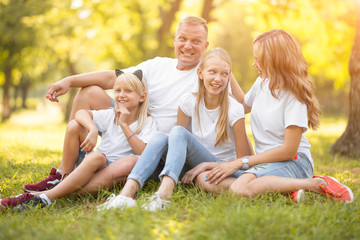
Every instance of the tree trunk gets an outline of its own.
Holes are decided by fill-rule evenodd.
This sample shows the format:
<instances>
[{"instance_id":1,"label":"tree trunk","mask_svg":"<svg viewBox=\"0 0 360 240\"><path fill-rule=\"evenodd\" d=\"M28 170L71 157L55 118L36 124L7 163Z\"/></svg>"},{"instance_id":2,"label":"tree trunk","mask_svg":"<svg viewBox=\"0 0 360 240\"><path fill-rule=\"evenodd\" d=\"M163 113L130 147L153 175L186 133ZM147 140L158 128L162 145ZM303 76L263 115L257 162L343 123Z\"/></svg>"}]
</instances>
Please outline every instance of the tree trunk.
<instances>
[{"instance_id":1,"label":"tree trunk","mask_svg":"<svg viewBox=\"0 0 360 240\"><path fill-rule=\"evenodd\" d=\"M157 55L160 56L164 56L168 57L170 55L171 49L166 43L166 40L169 35L170 37L170 30L173 23L175 19L176 14L179 10L181 4L183 0L174 0L171 4L170 10L166 12L165 13L161 7L160 10L160 15L163 23L158 32L158 43L159 43L157 51Z\"/></svg>"},{"instance_id":2,"label":"tree trunk","mask_svg":"<svg viewBox=\"0 0 360 240\"><path fill-rule=\"evenodd\" d=\"M2 117L2 121L4 121L10 118L11 112L10 101L9 96L10 98L9 93L12 80L12 76L11 75L12 68L8 66L5 69L5 82L3 86L3 98Z\"/></svg>"},{"instance_id":3,"label":"tree trunk","mask_svg":"<svg viewBox=\"0 0 360 240\"><path fill-rule=\"evenodd\" d=\"M214 7L213 4L213 0L205 0L204 3L201 16L203 17L201 18L204 18L207 22L208 24L211 20L212 22L212 19L210 15L211 12Z\"/></svg>"},{"instance_id":4,"label":"tree trunk","mask_svg":"<svg viewBox=\"0 0 360 240\"><path fill-rule=\"evenodd\" d=\"M21 89L21 93L22 103L21 108L26 109L27 109L26 100L27 100L28 92L30 86L30 82L29 82L22 84L20 88Z\"/></svg>"},{"instance_id":5,"label":"tree trunk","mask_svg":"<svg viewBox=\"0 0 360 240\"><path fill-rule=\"evenodd\" d=\"M16 112L18 109L18 104L17 100L19 95L20 86L18 85L16 86L14 86L14 90L13 101L12 113Z\"/></svg>"},{"instance_id":6,"label":"tree trunk","mask_svg":"<svg viewBox=\"0 0 360 240\"><path fill-rule=\"evenodd\" d=\"M349 71L351 80L350 83L350 91L349 100L350 108L348 121L346 129L342 136L334 143L330 150L330 152L334 154L338 154L352 158L360 158L360 3L358 6L358 15L356 27L356 31L354 43L351 54L349 64Z\"/></svg>"},{"instance_id":7,"label":"tree trunk","mask_svg":"<svg viewBox=\"0 0 360 240\"><path fill-rule=\"evenodd\" d=\"M69 97L66 103L64 119L64 122L68 122L70 117L72 107L73 103L73 102L78 91L78 89L74 88L70 88L68 92L68 95ZM75 66L75 64L71 61L70 56L70 54L69 53L68 60L68 65L70 72L71 75L76 75L77 73Z\"/></svg>"}]
</instances>

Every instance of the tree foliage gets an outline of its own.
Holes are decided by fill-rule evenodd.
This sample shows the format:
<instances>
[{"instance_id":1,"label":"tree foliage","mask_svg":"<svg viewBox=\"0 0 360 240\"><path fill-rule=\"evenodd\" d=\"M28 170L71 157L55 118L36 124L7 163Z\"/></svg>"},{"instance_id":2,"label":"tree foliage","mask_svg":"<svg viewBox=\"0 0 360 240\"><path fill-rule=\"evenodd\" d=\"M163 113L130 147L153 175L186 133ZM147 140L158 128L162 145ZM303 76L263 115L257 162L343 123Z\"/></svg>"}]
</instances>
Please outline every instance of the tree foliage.
<instances>
[{"instance_id":1,"label":"tree foliage","mask_svg":"<svg viewBox=\"0 0 360 240\"><path fill-rule=\"evenodd\" d=\"M15 1L7 0L0 0L1 31L0 40L0 81L3 91L3 100L2 115L8 118L10 109L6 110L9 103L10 89L16 87L25 89L40 83L45 85L73 74L105 69L124 68L156 56L166 56L173 57L173 36L178 21L186 15L197 15L208 19L210 48L219 46L225 48L230 54L233 60L233 69L236 77L245 91L251 86L257 73L251 69L252 55L252 39L259 33L274 28L283 28L295 36L300 42L318 93L323 105L338 104L340 109L344 109L342 102L335 96L343 96L345 91L349 89L350 76L347 70L348 62L355 33L355 21L356 15L355 0L274 0L270 1L264 0L144 0L101 1L97 0L48 0L44 1L26 0Z\"/></svg>"}]
</instances>

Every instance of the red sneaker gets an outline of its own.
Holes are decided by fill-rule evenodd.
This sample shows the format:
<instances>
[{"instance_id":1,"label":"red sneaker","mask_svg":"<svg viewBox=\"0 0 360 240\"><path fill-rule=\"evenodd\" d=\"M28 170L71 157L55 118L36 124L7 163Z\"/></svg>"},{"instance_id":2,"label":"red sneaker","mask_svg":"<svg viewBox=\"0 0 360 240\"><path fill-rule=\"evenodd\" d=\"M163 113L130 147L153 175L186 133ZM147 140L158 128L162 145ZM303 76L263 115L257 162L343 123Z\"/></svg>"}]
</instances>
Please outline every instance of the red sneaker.
<instances>
[{"instance_id":1,"label":"red sneaker","mask_svg":"<svg viewBox=\"0 0 360 240\"><path fill-rule=\"evenodd\" d=\"M7 208L12 208L16 206L29 199L34 197L34 195L28 192L22 194L20 194L16 196L8 198L2 199L1 201L1 205Z\"/></svg>"},{"instance_id":2,"label":"red sneaker","mask_svg":"<svg viewBox=\"0 0 360 240\"><path fill-rule=\"evenodd\" d=\"M353 202L354 198L353 193L350 188L342 184L336 179L332 177L326 176L315 176L312 178L321 178L325 180L327 184L324 188L324 185L319 187L323 190L322 195L328 198L330 198L340 202L350 203Z\"/></svg>"},{"instance_id":3,"label":"red sneaker","mask_svg":"<svg viewBox=\"0 0 360 240\"><path fill-rule=\"evenodd\" d=\"M290 198L296 203L298 203L304 201L306 196L305 193L306 192L302 189L299 190L294 192L293 191L290 195Z\"/></svg>"},{"instance_id":4,"label":"red sneaker","mask_svg":"<svg viewBox=\"0 0 360 240\"><path fill-rule=\"evenodd\" d=\"M29 192L38 192L48 190L54 187L61 181L62 175L59 173L58 173L56 168L52 168L49 176L47 177L43 180L39 182L32 184L26 184L24 187L25 190Z\"/></svg>"}]
</instances>

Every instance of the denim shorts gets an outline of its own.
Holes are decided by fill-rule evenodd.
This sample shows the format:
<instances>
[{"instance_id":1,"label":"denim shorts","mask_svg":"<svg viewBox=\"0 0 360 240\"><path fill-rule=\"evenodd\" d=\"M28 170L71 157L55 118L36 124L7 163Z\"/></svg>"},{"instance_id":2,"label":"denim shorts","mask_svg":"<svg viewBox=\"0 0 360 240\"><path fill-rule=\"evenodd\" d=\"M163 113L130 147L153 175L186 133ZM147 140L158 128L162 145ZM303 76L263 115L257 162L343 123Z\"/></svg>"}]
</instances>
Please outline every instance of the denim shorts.
<instances>
[{"instance_id":1,"label":"denim shorts","mask_svg":"<svg viewBox=\"0 0 360 240\"><path fill-rule=\"evenodd\" d=\"M313 174L313 168L308 158L305 154L301 153L297 153L297 159L286 161L270 163L264 163L256 165L252 167L245 171L242 171L239 176L244 173L252 173L256 175L256 177L269 176L275 176L289 178L305 179L312 178ZM234 173L237 175L240 171Z\"/></svg>"}]
</instances>

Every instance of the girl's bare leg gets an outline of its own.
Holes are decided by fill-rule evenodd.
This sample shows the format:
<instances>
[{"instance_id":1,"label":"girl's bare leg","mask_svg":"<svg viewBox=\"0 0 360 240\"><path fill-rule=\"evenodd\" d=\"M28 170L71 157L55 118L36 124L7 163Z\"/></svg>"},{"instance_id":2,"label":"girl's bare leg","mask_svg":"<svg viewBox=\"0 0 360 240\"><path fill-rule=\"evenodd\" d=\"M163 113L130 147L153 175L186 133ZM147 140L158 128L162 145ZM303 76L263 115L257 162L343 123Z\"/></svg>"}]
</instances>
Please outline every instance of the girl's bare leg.
<instances>
[{"instance_id":1,"label":"girl's bare leg","mask_svg":"<svg viewBox=\"0 0 360 240\"><path fill-rule=\"evenodd\" d=\"M127 177L130 173L136 162L138 158L137 156L127 156L116 161L112 163L104 169L94 174L88 183L80 190L77 192L80 194L97 192L101 188L109 188L118 183L125 182Z\"/></svg>"},{"instance_id":2,"label":"girl's bare leg","mask_svg":"<svg viewBox=\"0 0 360 240\"><path fill-rule=\"evenodd\" d=\"M82 126L75 121L77 120L71 120L68 125L66 131L63 148L63 155L59 167L62 171L62 175L65 176L66 174L70 174L74 169L75 164L78 158L80 145L84 140L86 137L88 132L87 129Z\"/></svg>"},{"instance_id":3,"label":"girl's bare leg","mask_svg":"<svg viewBox=\"0 0 360 240\"><path fill-rule=\"evenodd\" d=\"M106 158L102 153L98 152L93 152L88 154L82 163L67 177L62 181L55 187L52 189L45 192L46 196L51 200L65 196L77 191L87 184L90 180L96 171L102 168L106 163Z\"/></svg>"},{"instance_id":4,"label":"girl's bare leg","mask_svg":"<svg viewBox=\"0 0 360 240\"><path fill-rule=\"evenodd\" d=\"M170 177L166 175L164 175L162 179L161 184L157 192L159 192L162 199L170 199L171 196L175 187L175 181Z\"/></svg>"}]
</instances>

